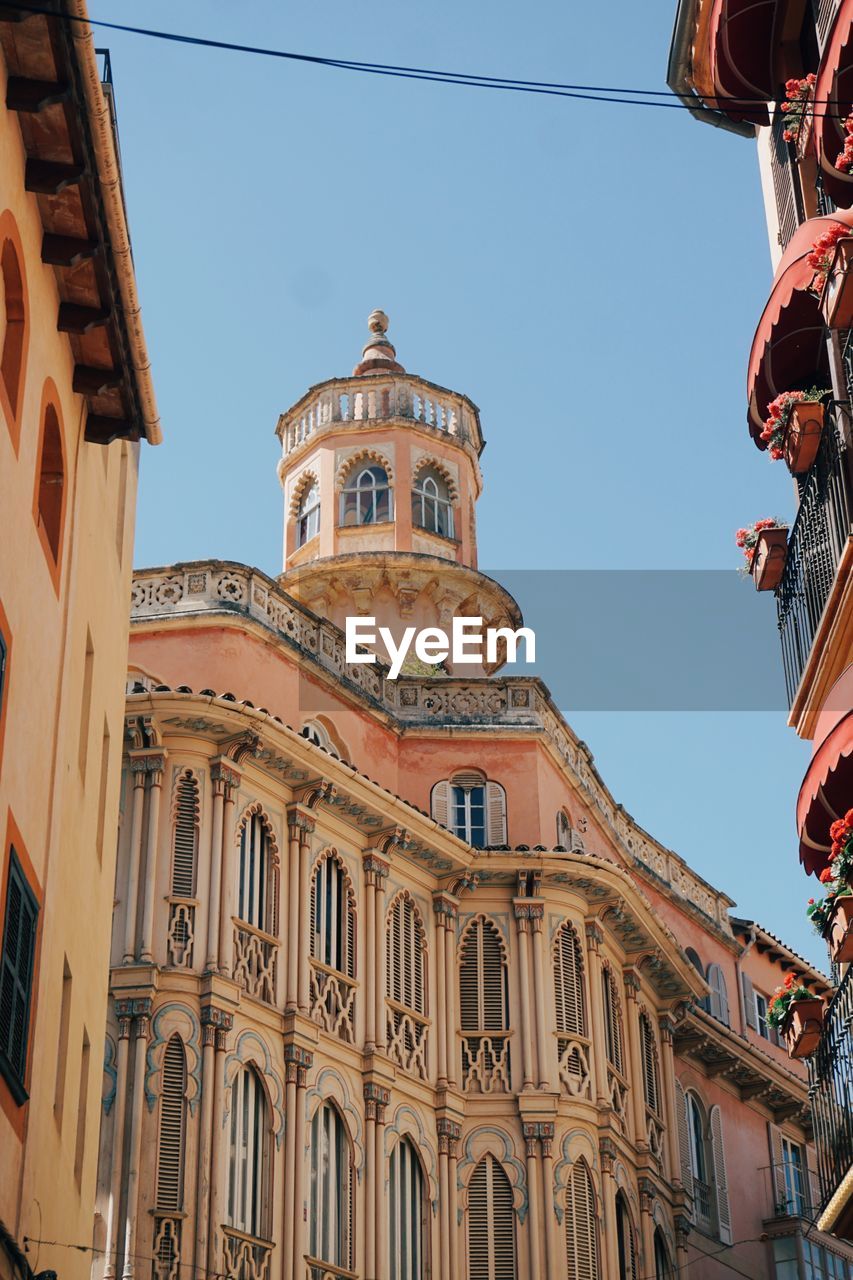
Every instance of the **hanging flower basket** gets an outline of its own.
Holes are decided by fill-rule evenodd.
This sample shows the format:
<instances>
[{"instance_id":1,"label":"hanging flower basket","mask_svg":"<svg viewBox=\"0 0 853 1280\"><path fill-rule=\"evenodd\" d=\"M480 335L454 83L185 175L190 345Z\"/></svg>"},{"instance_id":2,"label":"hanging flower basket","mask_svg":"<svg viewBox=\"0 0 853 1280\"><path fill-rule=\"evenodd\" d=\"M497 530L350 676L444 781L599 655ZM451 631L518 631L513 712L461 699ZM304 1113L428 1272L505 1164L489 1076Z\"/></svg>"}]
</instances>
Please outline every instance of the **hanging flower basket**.
<instances>
[{"instance_id":1,"label":"hanging flower basket","mask_svg":"<svg viewBox=\"0 0 853 1280\"><path fill-rule=\"evenodd\" d=\"M816 76L812 73L803 78L793 78L788 80L785 87L786 97L781 106L781 110L786 116L783 138L787 142L794 144L798 160L802 160L807 151L812 132L813 112L813 94Z\"/></svg>"},{"instance_id":2,"label":"hanging flower basket","mask_svg":"<svg viewBox=\"0 0 853 1280\"><path fill-rule=\"evenodd\" d=\"M816 458L822 435L824 420L824 404L813 401L804 401L793 406L785 443L785 460L791 474L796 475L807 473L811 468Z\"/></svg>"},{"instance_id":3,"label":"hanging flower basket","mask_svg":"<svg viewBox=\"0 0 853 1280\"><path fill-rule=\"evenodd\" d=\"M836 240L831 258L827 267L821 294L821 308L828 327L835 329L848 329L853 327L853 239L848 230L846 235Z\"/></svg>"},{"instance_id":4,"label":"hanging flower basket","mask_svg":"<svg viewBox=\"0 0 853 1280\"><path fill-rule=\"evenodd\" d=\"M819 998L811 997L795 999L790 1003L785 1021L781 1025L780 1032L785 1041L788 1053L791 1058L801 1059L811 1056L816 1050L820 1042L825 1006Z\"/></svg>"},{"instance_id":5,"label":"hanging flower basket","mask_svg":"<svg viewBox=\"0 0 853 1280\"><path fill-rule=\"evenodd\" d=\"M823 935L828 944L832 961L839 964L853 962L853 894L840 894L832 903L827 924Z\"/></svg>"},{"instance_id":6,"label":"hanging flower basket","mask_svg":"<svg viewBox=\"0 0 853 1280\"><path fill-rule=\"evenodd\" d=\"M752 576L757 590L762 591L775 590L781 580L786 561L788 528L777 519L765 518L750 526L737 530L736 543L742 549L746 563L743 570Z\"/></svg>"}]
</instances>

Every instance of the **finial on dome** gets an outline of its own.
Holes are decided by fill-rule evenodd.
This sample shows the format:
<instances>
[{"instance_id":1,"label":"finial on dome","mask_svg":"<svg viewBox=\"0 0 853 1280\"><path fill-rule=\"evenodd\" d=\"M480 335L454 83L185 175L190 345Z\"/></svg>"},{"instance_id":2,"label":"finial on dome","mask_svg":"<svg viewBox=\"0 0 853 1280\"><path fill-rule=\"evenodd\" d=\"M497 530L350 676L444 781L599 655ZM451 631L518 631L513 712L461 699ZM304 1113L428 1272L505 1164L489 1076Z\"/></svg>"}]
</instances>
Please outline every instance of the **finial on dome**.
<instances>
[{"instance_id":1,"label":"finial on dome","mask_svg":"<svg viewBox=\"0 0 853 1280\"><path fill-rule=\"evenodd\" d=\"M371 335L363 349L361 362L353 369L353 376L380 374L390 371L397 372L405 372L404 368L396 360L396 350L387 336L388 316L380 309L374 309L368 318L368 326Z\"/></svg>"}]
</instances>

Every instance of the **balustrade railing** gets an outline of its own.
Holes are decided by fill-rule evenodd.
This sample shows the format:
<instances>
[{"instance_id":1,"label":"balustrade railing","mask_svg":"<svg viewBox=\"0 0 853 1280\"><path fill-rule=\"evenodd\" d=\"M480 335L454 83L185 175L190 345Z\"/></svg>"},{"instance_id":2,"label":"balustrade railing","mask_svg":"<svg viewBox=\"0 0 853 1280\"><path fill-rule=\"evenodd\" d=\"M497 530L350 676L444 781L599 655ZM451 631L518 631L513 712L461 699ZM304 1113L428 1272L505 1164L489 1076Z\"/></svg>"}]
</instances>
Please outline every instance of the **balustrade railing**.
<instances>
[{"instance_id":1,"label":"balustrade railing","mask_svg":"<svg viewBox=\"0 0 853 1280\"><path fill-rule=\"evenodd\" d=\"M813 641L835 578L837 565L851 533L851 493L850 460L844 411L835 404L827 414L817 457L803 483L797 515L789 537L786 564L777 593L777 611L788 700L793 700L811 651Z\"/></svg>"},{"instance_id":2,"label":"balustrade railing","mask_svg":"<svg viewBox=\"0 0 853 1280\"><path fill-rule=\"evenodd\" d=\"M152 1280L178 1280L181 1264L181 1217L156 1214L152 1254Z\"/></svg>"},{"instance_id":3,"label":"balustrade railing","mask_svg":"<svg viewBox=\"0 0 853 1280\"><path fill-rule=\"evenodd\" d=\"M193 946L195 931L195 914L197 904L196 900L177 897L169 897L169 923L167 937L167 952L169 965L182 968L192 967Z\"/></svg>"},{"instance_id":4,"label":"balustrade railing","mask_svg":"<svg viewBox=\"0 0 853 1280\"><path fill-rule=\"evenodd\" d=\"M564 1035L557 1033L558 1075L564 1091L574 1098L591 1098L591 1076L590 1053L591 1042L585 1037Z\"/></svg>"},{"instance_id":5,"label":"balustrade railing","mask_svg":"<svg viewBox=\"0 0 853 1280\"><path fill-rule=\"evenodd\" d=\"M423 1080L427 1080L427 1062L426 1057L428 1020L405 1006L389 999L386 1003L386 1025L389 1056L403 1069Z\"/></svg>"},{"instance_id":6,"label":"balustrade railing","mask_svg":"<svg viewBox=\"0 0 853 1280\"><path fill-rule=\"evenodd\" d=\"M510 1034L490 1031L474 1032L465 1031L462 1036L462 1062L463 1088L483 1093L510 1092Z\"/></svg>"},{"instance_id":7,"label":"balustrade railing","mask_svg":"<svg viewBox=\"0 0 853 1280\"><path fill-rule=\"evenodd\" d=\"M223 1271L228 1280L270 1280L270 1263L273 1246L271 1242L254 1237L230 1227L223 1227Z\"/></svg>"},{"instance_id":8,"label":"balustrade railing","mask_svg":"<svg viewBox=\"0 0 853 1280\"><path fill-rule=\"evenodd\" d=\"M647 1106L646 1113L646 1138L650 1153L657 1162L662 1165L664 1157L664 1127L658 1115Z\"/></svg>"},{"instance_id":9,"label":"balustrade railing","mask_svg":"<svg viewBox=\"0 0 853 1280\"><path fill-rule=\"evenodd\" d=\"M357 1273L332 1264L326 1263L306 1255L305 1259L306 1265L306 1275L305 1280L358 1280Z\"/></svg>"},{"instance_id":10,"label":"balustrade railing","mask_svg":"<svg viewBox=\"0 0 853 1280\"><path fill-rule=\"evenodd\" d=\"M853 965L845 974L825 1014L822 1035L817 1051L809 1060L809 1093L816 1146L821 1200L824 1205L853 1167Z\"/></svg>"},{"instance_id":11,"label":"balustrade railing","mask_svg":"<svg viewBox=\"0 0 853 1280\"><path fill-rule=\"evenodd\" d=\"M325 1031L342 1039L347 1043L355 1043L355 998L357 982L317 960L312 958L310 965L310 1015Z\"/></svg>"},{"instance_id":12,"label":"balustrade railing","mask_svg":"<svg viewBox=\"0 0 853 1280\"><path fill-rule=\"evenodd\" d=\"M715 1225L714 1220L712 1191L709 1184L701 1180L694 1175L693 1180L693 1190L694 1196L693 1213L694 1221L697 1227L708 1234L713 1234Z\"/></svg>"},{"instance_id":13,"label":"balustrade railing","mask_svg":"<svg viewBox=\"0 0 853 1280\"><path fill-rule=\"evenodd\" d=\"M627 1082L612 1064L608 1063L608 1083L611 1105L623 1129L627 1128L627 1109L628 1089Z\"/></svg>"},{"instance_id":14,"label":"balustrade railing","mask_svg":"<svg viewBox=\"0 0 853 1280\"><path fill-rule=\"evenodd\" d=\"M278 948L278 940L244 922L235 924L234 941L234 980L250 995L269 1003L275 1003L276 972Z\"/></svg>"}]
</instances>

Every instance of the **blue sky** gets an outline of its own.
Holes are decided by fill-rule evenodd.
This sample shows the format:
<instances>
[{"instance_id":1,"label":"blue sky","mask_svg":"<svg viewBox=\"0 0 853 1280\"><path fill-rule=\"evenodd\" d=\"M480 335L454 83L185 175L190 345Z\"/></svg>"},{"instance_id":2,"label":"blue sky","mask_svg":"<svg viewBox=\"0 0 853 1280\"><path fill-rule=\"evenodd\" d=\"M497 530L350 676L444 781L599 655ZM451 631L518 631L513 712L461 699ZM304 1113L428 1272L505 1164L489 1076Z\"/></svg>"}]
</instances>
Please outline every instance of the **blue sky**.
<instances>
[{"instance_id":1,"label":"blue sky","mask_svg":"<svg viewBox=\"0 0 853 1280\"><path fill-rule=\"evenodd\" d=\"M486 490L479 506L480 561L487 571L536 568L737 569L734 528L766 514L790 515L792 502L788 473L759 454L746 434L744 386L749 343L772 276L754 147L749 141L700 125L683 111L600 104L393 80L99 32L96 42L111 49L134 252L165 435L163 447L144 451L135 560L141 566L216 555L279 571L282 518L274 427L278 414L315 381L349 371L359 354L370 309L385 308L401 361L409 370L468 393L483 412ZM809 753L777 713L582 713L568 711L614 794L638 820L752 915L818 963L826 959L802 912L811 886L797 866L793 805ZM675 0L593 6L570 0L410 4L329 0L307 5L201 0L129 2L91 0L91 16L334 57L425 65L523 78L663 88ZM772 609L759 597L740 651L745 669L780 662ZM624 619L626 647L644 619L633 612Z\"/></svg>"}]
</instances>

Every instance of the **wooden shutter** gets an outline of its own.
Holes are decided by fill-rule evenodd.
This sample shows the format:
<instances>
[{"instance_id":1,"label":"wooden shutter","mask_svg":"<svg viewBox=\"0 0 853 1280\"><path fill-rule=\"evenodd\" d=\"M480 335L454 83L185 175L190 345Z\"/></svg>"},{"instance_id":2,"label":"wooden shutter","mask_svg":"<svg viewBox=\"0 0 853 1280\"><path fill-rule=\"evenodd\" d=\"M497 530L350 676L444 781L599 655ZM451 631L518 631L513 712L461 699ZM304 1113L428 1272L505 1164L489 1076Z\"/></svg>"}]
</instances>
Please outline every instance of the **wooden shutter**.
<instances>
[{"instance_id":1,"label":"wooden shutter","mask_svg":"<svg viewBox=\"0 0 853 1280\"><path fill-rule=\"evenodd\" d=\"M567 1270L567 1280L599 1280L595 1198L590 1174L585 1164L579 1160L573 1165L566 1190L565 1219Z\"/></svg>"},{"instance_id":2,"label":"wooden shutter","mask_svg":"<svg viewBox=\"0 0 853 1280\"><path fill-rule=\"evenodd\" d=\"M776 1213L778 1208L787 1201L787 1193L784 1174L784 1159L781 1130L775 1124L768 1122L768 1142L770 1157L771 1188L773 1197L773 1212Z\"/></svg>"},{"instance_id":3,"label":"wooden shutter","mask_svg":"<svg viewBox=\"0 0 853 1280\"><path fill-rule=\"evenodd\" d=\"M641 1046L644 1092L646 1105L657 1114L660 1114L660 1101L656 1042L650 1020L643 1012L640 1016Z\"/></svg>"},{"instance_id":4,"label":"wooden shutter","mask_svg":"<svg viewBox=\"0 0 853 1280\"><path fill-rule=\"evenodd\" d=\"M722 967L715 963L708 966L707 979L711 989L709 1010L712 1015L726 1025L730 1025L728 999L725 978Z\"/></svg>"},{"instance_id":5,"label":"wooden shutter","mask_svg":"<svg viewBox=\"0 0 853 1280\"><path fill-rule=\"evenodd\" d=\"M431 810L433 819L442 826L449 827L450 782L446 780L437 783L433 786L431 796Z\"/></svg>"},{"instance_id":6,"label":"wooden shutter","mask_svg":"<svg viewBox=\"0 0 853 1280\"><path fill-rule=\"evenodd\" d=\"M497 782L489 781L486 785L486 821L487 841L488 845L496 845L507 844L506 798L504 788Z\"/></svg>"},{"instance_id":7,"label":"wooden shutter","mask_svg":"<svg viewBox=\"0 0 853 1280\"><path fill-rule=\"evenodd\" d=\"M174 816L172 876L171 892L174 896L192 898L195 890L195 871L197 859L199 819L199 795L198 782L191 771L187 770L178 781L175 801Z\"/></svg>"},{"instance_id":8,"label":"wooden shutter","mask_svg":"<svg viewBox=\"0 0 853 1280\"><path fill-rule=\"evenodd\" d=\"M728 1192L722 1125L722 1116L720 1107L716 1104L710 1111L710 1126L713 1158L717 1220L720 1240L726 1243L731 1243L733 1238Z\"/></svg>"},{"instance_id":9,"label":"wooden shutter","mask_svg":"<svg viewBox=\"0 0 853 1280\"><path fill-rule=\"evenodd\" d=\"M741 977L743 997L744 1010L747 1026L757 1031L758 1026L753 985L746 974L742 973Z\"/></svg>"},{"instance_id":10,"label":"wooden shutter","mask_svg":"<svg viewBox=\"0 0 853 1280\"><path fill-rule=\"evenodd\" d=\"M807 1198L808 1196L807 1215L811 1220L816 1220L822 1207L822 1198L817 1160L817 1153L814 1147L810 1145L805 1148L806 1169L808 1182Z\"/></svg>"},{"instance_id":11,"label":"wooden shutter","mask_svg":"<svg viewBox=\"0 0 853 1280\"><path fill-rule=\"evenodd\" d=\"M693 1178L690 1151L689 1120L688 1116L686 1095L680 1081L676 1080L675 1086L677 1121L679 1144L681 1179L682 1185L689 1196L693 1197Z\"/></svg>"},{"instance_id":12,"label":"wooden shutter","mask_svg":"<svg viewBox=\"0 0 853 1280\"><path fill-rule=\"evenodd\" d=\"M13 848L10 854L0 976L0 1044L13 1073L20 1096L15 1101L23 1102L26 1097L23 1086L25 1077L38 906L26 881Z\"/></svg>"},{"instance_id":13,"label":"wooden shutter","mask_svg":"<svg viewBox=\"0 0 853 1280\"><path fill-rule=\"evenodd\" d=\"M557 1032L573 1035L586 1036L586 1024L583 991L582 952L578 936L570 923L566 922L561 926L554 944L554 973Z\"/></svg>"},{"instance_id":14,"label":"wooden shutter","mask_svg":"<svg viewBox=\"0 0 853 1280\"><path fill-rule=\"evenodd\" d=\"M507 978L503 944L500 934L492 921L481 917L469 924L463 941L460 968L460 1014L462 1031L502 1031L508 1028L508 1001Z\"/></svg>"},{"instance_id":15,"label":"wooden shutter","mask_svg":"<svg viewBox=\"0 0 853 1280\"><path fill-rule=\"evenodd\" d=\"M606 1045L608 1059L621 1075L623 1072L623 1056L621 1015L619 1005L618 993L614 976L609 967L605 967L602 972L604 1011L605 1015Z\"/></svg>"},{"instance_id":16,"label":"wooden shutter","mask_svg":"<svg viewBox=\"0 0 853 1280\"><path fill-rule=\"evenodd\" d=\"M168 1043L163 1057L159 1131L156 1197L156 1208L180 1211L183 1206L183 1176L185 1120L186 1069L184 1048L179 1036L173 1036Z\"/></svg>"},{"instance_id":17,"label":"wooden shutter","mask_svg":"<svg viewBox=\"0 0 853 1280\"><path fill-rule=\"evenodd\" d=\"M510 1183L501 1165L490 1155L486 1155L475 1168L469 1185L468 1204L468 1269L467 1280L516 1280L515 1239L515 1216Z\"/></svg>"},{"instance_id":18,"label":"wooden shutter","mask_svg":"<svg viewBox=\"0 0 853 1280\"><path fill-rule=\"evenodd\" d=\"M407 893L403 893L393 903L386 922L386 996L422 1015L425 1011L424 967L423 962L424 940L423 931L415 905Z\"/></svg>"}]
</instances>

